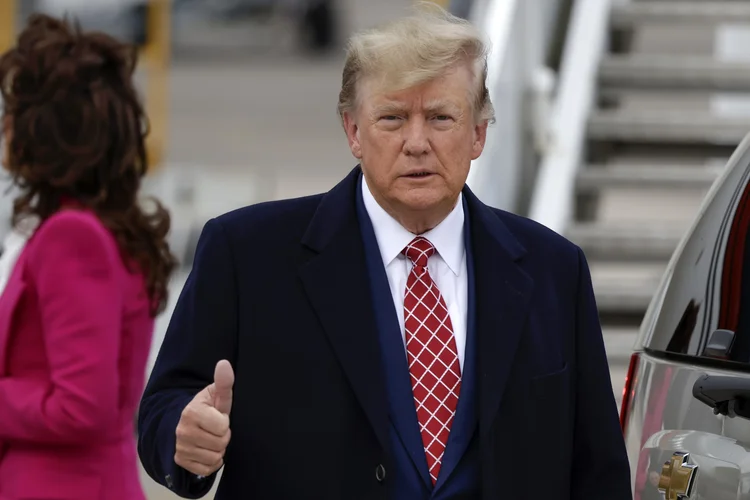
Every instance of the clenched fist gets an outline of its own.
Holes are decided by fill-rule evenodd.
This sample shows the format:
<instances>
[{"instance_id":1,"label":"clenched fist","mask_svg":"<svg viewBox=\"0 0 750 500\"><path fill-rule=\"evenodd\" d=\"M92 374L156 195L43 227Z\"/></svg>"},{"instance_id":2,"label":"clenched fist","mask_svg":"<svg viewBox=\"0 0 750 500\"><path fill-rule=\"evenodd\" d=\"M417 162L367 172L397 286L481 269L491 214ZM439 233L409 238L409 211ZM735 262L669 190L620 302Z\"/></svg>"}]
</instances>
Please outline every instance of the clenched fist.
<instances>
[{"instance_id":1,"label":"clenched fist","mask_svg":"<svg viewBox=\"0 0 750 500\"><path fill-rule=\"evenodd\" d=\"M201 476L209 476L222 467L225 452L230 440L230 422L229 417L232 405L234 374L231 364L225 360L217 362L214 375L214 382L198 393L182 412L176 431L176 450L174 459L177 464L188 471Z\"/></svg>"}]
</instances>

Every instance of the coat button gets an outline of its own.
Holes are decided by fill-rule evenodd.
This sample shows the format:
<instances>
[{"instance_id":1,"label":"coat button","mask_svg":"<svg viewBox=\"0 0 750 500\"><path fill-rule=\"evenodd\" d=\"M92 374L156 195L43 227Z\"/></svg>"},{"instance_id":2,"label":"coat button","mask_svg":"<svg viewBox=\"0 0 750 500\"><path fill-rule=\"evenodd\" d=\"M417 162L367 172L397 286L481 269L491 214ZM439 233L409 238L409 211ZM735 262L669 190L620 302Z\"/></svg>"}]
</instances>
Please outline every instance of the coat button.
<instances>
[{"instance_id":1,"label":"coat button","mask_svg":"<svg viewBox=\"0 0 750 500\"><path fill-rule=\"evenodd\" d=\"M171 476L172 475L167 474L165 477L165 481L166 485L169 489L173 489L173 480Z\"/></svg>"},{"instance_id":2,"label":"coat button","mask_svg":"<svg viewBox=\"0 0 750 500\"><path fill-rule=\"evenodd\" d=\"M385 467L381 464L376 467L376 478L378 482L383 482L386 476L386 472Z\"/></svg>"}]
</instances>

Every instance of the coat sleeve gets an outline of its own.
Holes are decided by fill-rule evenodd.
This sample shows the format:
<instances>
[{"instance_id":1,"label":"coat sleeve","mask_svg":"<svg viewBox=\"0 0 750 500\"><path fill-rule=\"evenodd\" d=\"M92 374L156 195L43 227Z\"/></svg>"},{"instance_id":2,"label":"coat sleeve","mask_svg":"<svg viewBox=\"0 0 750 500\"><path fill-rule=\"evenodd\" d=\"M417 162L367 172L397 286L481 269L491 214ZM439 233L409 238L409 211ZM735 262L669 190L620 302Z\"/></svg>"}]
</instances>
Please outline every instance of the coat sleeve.
<instances>
[{"instance_id":1,"label":"coat sleeve","mask_svg":"<svg viewBox=\"0 0 750 500\"><path fill-rule=\"evenodd\" d=\"M578 248L578 274L575 347L576 367L574 450L571 489L571 500L632 500L629 465L623 435L620 428L616 403L612 390L610 374L589 268L583 252Z\"/></svg>"},{"instance_id":2,"label":"coat sleeve","mask_svg":"<svg viewBox=\"0 0 750 500\"><path fill-rule=\"evenodd\" d=\"M118 403L119 383L117 365L120 344L123 297L121 286L122 267L115 241L103 226L90 215L72 211L58 214L41 226L27 250L28 279L36 292L43 331L44 348L50 371L50 378L23 378L9 377L0 379L0 441L63 445L100 440L118 419Z\"/></svg>"},{"instance_id":3,"label":"coat sleeve","mask_svg":"<svg viewBox=\"0 0 750 500\"><path fill-rule=\"evenodd\" d=\"M238 292L231 250L225 230L218 219L213 219L206 224L198 241L193 267L177 302L140 405L138 421L138 450L141 462L151 478L185 498L201 498L211 489L216 476L200 479L178 466L174 460L177 427L182 411L195 395L212 382L215 365L220 359L227 359L235 366Z\"/></svg>"}]
</instances>

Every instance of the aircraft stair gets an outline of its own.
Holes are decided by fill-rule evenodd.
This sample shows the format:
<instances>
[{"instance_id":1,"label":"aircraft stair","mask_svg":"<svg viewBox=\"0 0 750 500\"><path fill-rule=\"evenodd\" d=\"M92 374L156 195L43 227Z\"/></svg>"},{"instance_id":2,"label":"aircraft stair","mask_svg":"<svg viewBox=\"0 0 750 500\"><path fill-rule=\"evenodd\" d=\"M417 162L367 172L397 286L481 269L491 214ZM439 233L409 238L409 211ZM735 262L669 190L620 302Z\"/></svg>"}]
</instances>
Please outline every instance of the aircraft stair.
<instances>
[{"instance_id":1,"label":"aircraft stair","mask_svg":"<svg viewBox=\"0 0 750 500\"><path fill-rule=\"evenodd\" d=\"M589 262L609 353L622 352L624 358L671 255L696 214L701 201L731 153L750 129L750 104L740 94L750 92L750 1L675 1L637 0L615 3L611 12L608 49L599 65L597 98L587 122L586 153L575 183L575 210L565 235L584 249ZM624 349L609 349L618 342L628 346Z\"/></svg>"}]
</instances>

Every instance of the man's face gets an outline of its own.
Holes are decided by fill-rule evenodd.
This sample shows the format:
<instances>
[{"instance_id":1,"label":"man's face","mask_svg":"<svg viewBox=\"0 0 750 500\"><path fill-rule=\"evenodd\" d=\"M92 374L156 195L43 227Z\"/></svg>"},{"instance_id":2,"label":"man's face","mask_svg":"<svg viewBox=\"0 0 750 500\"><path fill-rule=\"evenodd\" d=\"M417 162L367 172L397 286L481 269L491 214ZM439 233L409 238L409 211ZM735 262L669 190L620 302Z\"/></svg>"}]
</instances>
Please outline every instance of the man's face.
<instances>
[{"instance_id":1,"label":"man's face","mask_svg":"<svg viewBox=\"0 0 750 500\"><path fill-rule=\"evenodd\" d=\"M379 92L375 80L363 80L358 90L359 104L352 114L344 113L344 124L352 153L360 160L365 177L376 200L389 212L405 216L421 214L429 217L431 212L447 214L452 209L467 178L471 162L482 153L486 137L487 121L477 122L470 103L474 82L472 74L467 64L460 64L437 79L414 88L392 93Z\"/></svg>"}]
</instances>

